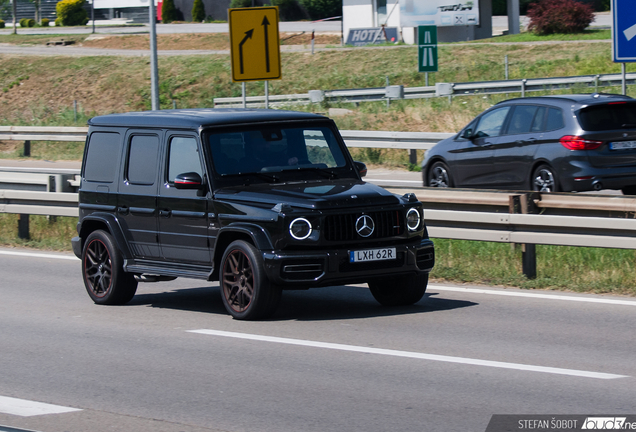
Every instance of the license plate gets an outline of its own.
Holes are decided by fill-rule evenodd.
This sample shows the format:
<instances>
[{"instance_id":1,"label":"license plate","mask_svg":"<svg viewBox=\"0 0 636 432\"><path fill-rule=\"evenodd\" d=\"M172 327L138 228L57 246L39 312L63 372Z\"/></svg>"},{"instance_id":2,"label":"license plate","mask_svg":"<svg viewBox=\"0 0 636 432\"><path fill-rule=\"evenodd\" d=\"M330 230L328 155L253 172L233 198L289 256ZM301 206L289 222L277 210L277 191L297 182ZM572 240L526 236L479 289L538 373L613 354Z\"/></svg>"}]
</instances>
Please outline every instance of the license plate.
<instances>
[{"instance_id":1,"label":"license plate","mask_svg":"<svg viewBox=\"0 0 636 432\"><path fill-rule=\"evenodd\" d=\"M396 248L383 248L379 249L370 249L364 250L350 251L350 263L361 262L375 261L386 260L391 260L397 258L396 252Z\"/></svg>"},{"instance_id":2,"label":"license plate","mask_svg":"<svg viewBox=\"0 0 636 432\"><path fill-rule=\"evenodd\" d=\"M635 149L636 147L636 141L622 141L620 142L613 142L609 143L609 146L611 150L633 149Z\"/></svg>"}]
</instances>

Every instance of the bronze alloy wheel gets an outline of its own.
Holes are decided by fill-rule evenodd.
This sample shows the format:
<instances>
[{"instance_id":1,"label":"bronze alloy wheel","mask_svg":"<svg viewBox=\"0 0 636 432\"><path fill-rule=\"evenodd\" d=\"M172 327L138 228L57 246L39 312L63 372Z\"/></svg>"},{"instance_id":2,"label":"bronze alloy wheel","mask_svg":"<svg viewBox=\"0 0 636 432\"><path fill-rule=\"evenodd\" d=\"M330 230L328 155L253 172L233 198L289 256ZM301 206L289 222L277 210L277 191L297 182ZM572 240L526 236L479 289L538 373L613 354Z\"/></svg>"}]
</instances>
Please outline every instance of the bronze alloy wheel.
<instances>
[{"instance_id":1,"label":"bronze alloy wheel","mask_svg":"<svg viewBox=\"0 0 636 432\"><path fill-rule=\"evenodd\" d=\"M123 257L110 234L101 230L96 230L89 235L84 246L82 256L82 268L85 286L88 294L95 303L106 305L119 305L127 303L134 297L138 284L133 274L123 271Z\"/></svg>"},{"instance_id":2,"label":"bronze alloy wheel","mask_svg":"<svg viewBox=\"0 0 636 432\"><path fill-rule=\"evenodd\" d=\"M262 254L255 246L248 242L238 239L229 245L223 255L220 272L221 295L225 308L234 319L249 320L261 319L268 317L274 313L281 298L281 287L271 283L266 274L264 268Z\"/></svg>"},{"instance_id":3,"label":"bronze alloy wheel","mask_svg":"<svg viewBox=\"0 0 636 432\"><path fill-rule=\"evenodd\" d=\"M227 303L233 311L240 313L245 312L250 305L254 294L254 275L252 265L249 258L240 249L233 249L226 257L223 264L223 293Z\"/></svg>"},{"instance_id":4,"label":"bronze alloy wheel","mask_svg":"<svg viewBox=\"0 0 636 432\"><path fill-rule=\"evenodd\" d=\"M91 241L86 247L86 252L84 256L84 274L87 287L92 292L95 297L102 298L107 295L111 288L112 282L112 261L106 245L101 240L96 238Z\"/></svg>"}]
</instances>

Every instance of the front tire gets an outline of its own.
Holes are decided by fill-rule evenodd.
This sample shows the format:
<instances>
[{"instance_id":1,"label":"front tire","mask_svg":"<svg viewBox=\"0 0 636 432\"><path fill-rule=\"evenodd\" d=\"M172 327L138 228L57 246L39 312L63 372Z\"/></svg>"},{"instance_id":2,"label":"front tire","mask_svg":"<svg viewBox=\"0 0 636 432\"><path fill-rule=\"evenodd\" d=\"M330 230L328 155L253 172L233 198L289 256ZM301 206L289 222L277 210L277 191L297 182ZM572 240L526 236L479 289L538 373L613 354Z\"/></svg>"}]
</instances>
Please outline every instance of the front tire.
<instances>
[{"instance_id":1,"label":"front tire","mask_svg":"<svg viewBox=\"0 0 636 432\"><path fill-rule=\"evenodd\" d=\"M251 244L242 240L237 240L230 244L225 251L221 261L220 277L221 295L224 306L233 318L241 320L254 320L267 318L274 313L281 299L282 291L280 287L271 283L267 277L264 270L263 259L259 251Z\"/></svg>"},{"instance_id":2,"label":"front tire","mask_svg":"<svg viewBox=\"0 0 636 432\"><path fill-rule=\"evenodd\" d=\"M105 305L120 305L128 303L135 296L137 284L133 274L124 272L123 267L123 258L112 237L109 233L101 230L96 230L89 235L85 243L82 254L82 272L86 289L90 297L96 304Z\"/></svg>"},{"instance_id":3,"label":"front tire","mask_svg":"<svg viewBox=\"0 0 636 432\"><path fill-rule=\"evenodd\" d=\"M555 172L550 166L546 165L541 165L533 171L531 181L532 191L543 192L559 192L558 180Z\"/></svg>"},{"instance_id":4,"label":"front tire","mask_svg":"<svg viewBox=\"0 0 636 432\"><path fill-rule=\"evenodd\" d=\"M449 168L445 163L441 162L435 162L428 171L427 178L426 186L430 187L445 188L453 187L452 179Z\"/></svg>"},{"instance_id":5,"label":"front tire","mask_svg":"<svg viewBox=\"0 0 636 432\"><path fill-rule=\"evenodd\" d=\"M402 306L411 305L421 300L425 293L427 288L428 278L428 273L425 273L416 275L393 278L379 279L368 283L369 288L374 298L383 306Z\"/></svg>"}]
</instances>

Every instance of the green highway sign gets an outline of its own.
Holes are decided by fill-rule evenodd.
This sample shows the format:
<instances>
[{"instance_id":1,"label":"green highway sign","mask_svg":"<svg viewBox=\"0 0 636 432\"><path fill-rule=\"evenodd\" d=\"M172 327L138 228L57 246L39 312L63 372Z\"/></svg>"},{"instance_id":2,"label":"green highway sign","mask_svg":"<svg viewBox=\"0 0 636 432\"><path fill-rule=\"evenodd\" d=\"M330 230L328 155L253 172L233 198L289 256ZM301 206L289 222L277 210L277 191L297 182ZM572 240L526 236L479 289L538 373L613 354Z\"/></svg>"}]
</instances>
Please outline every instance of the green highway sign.
<instances>
[{"instance_id":1,"label":"green highway sign","mask_svg":"<svg viewBox=\"0 0 636 432\"><path fill-rule=\"evenodd\" d=\"M418 72L437 72L438 70L437 26L418 26Z\"/></svg>"}]
</instances>

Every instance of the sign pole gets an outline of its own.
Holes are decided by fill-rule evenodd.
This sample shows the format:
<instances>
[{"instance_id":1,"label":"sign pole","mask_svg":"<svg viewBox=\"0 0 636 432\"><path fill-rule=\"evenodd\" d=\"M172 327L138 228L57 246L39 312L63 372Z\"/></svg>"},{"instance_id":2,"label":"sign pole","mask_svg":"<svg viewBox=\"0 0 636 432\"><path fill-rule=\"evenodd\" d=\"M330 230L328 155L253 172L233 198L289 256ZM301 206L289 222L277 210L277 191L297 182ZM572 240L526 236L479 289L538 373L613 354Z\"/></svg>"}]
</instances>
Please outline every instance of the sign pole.
<instances>
[{"instance_id":1,"label":"sign pole","mask_svg":"<svg viewBox=\"0 0 636 432\"><path fill-rule=\"evenodd\" d=\"M621 63L622 75L622 94L625 95L626 95L627 91L626 86L626 63Z\"/></svg>"},{"instance_id":2,"label":"sign pole","mask_svg":"<svg viewBox=\"0 0 636 432\"><path fill-rule=\"evenodd\" d=\"M156 17L154 0L150 0L149 5L150 40L151 85L151 107L153 111L160 109L159 98L159 81L158 74L157 51L156 26Z\"/></svg>"},{"instance_id":3,"label":"sign pole","mask_svg":"<svg viewBox=\"0 0 636 432\"><path fill-rule=\"evenodd\" d=\"M242 83L242 94L243 104L243 108L247 108L246 97L246 83L244 80Z\"/></svg>"},{"instance_id":4,"label":"sign pole","mask_svg":"<svg viewBox=\"0 0 636 432\"><path fill-rule=\"evenodd\" d=\"M269 81L267 80L265 80L265 108L268 109L269 109L269 84L268 86Z\"/></svg>"}]
</instances>

